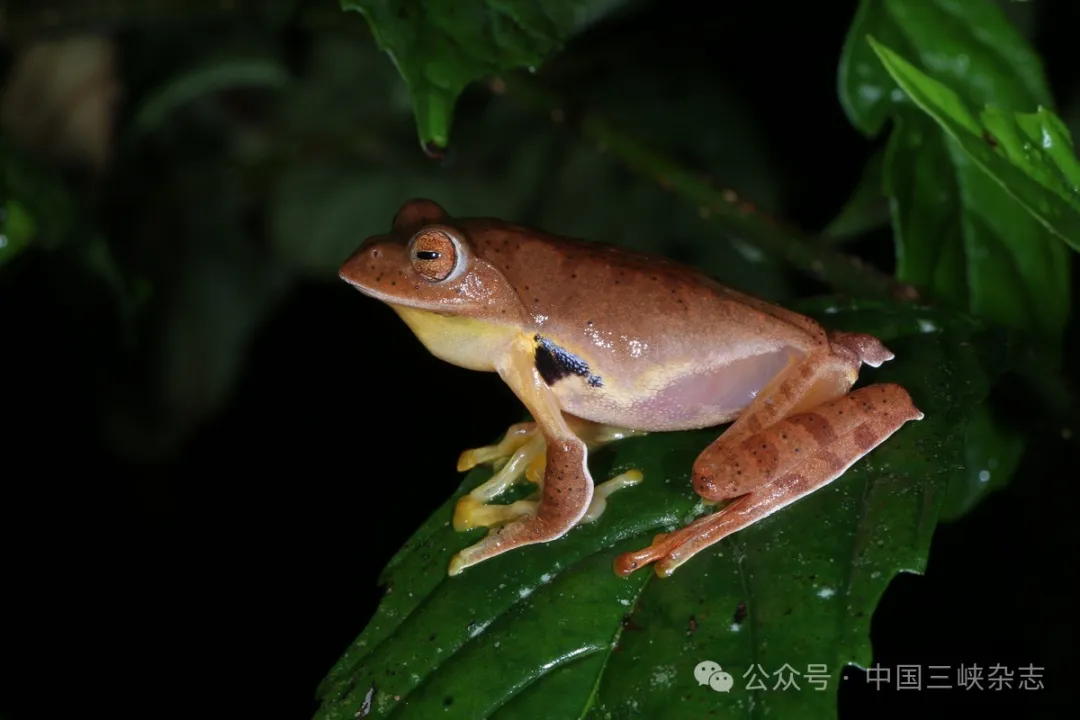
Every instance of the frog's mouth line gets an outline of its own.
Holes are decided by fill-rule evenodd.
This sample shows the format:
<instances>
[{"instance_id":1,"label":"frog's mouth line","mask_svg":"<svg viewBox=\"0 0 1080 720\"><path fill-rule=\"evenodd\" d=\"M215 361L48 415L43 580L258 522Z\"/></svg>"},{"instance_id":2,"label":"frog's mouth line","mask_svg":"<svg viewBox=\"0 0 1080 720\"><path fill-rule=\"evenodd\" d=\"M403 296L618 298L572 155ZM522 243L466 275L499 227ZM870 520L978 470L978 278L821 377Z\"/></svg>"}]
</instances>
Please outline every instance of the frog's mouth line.
<instances>
[{"instance_id":1,"label":"frog's mouth line","mask_svg":"<svg viewBox=\"0 0 1080 720\"><path fill-rule=\"evenodd\" d=\"M391 295L353 281L343 275L339 274L342 279L353 288L365 296L372 298L392 307L398 307L422 311L445 318L453 318L459 314L442 309L442 305L433 306L433 304L408 300L399 296Z\"/></svg>"},{"instance_id":2,"label":"frog's mouth line","mask_svg":"<svg viewBox=\"0 0 1080 720\"><path fill-rule=\"evenodd\" d=\"M416 305L411 304L398 298L353 281L341 274L340 277L354 289L358 291L362 294L390 305L398 305L408 307L415 307L423 309Z\"/></svg>"},{"instance_id":3,"label":"frog's mouth line","mask_svg":"<svg viewBox=\"0 0 1080 720\"><path fill-rule=\"evenodd\" d=\"M400 308L422 311L431 315L447 318L453 318L456 314L442 310L437 310L423 303L415 303L411 302L360 286L350 283L354 288L364 295L379 301L395 309Z\"/></svg>"}]
</instances>

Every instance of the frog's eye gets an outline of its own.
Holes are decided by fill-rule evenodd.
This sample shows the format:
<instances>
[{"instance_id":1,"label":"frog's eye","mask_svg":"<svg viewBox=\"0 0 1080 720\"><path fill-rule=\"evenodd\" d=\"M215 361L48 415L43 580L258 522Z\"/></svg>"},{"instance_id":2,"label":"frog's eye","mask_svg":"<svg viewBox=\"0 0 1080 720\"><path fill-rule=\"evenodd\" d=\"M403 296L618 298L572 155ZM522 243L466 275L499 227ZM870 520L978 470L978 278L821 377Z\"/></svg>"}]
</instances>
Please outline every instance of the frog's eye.
<instances>
[{"instance_id":1,"label":"frog's eye","mask_svg":"<svg viewBox=\"0 0 1080 720\"><path fill-rule=\"evenodd\" d=\"M453 274L459 263L460 255L457 243L445 230L428 228L415 235L410 244L411 263L418 274L429 280L439 282L447 279Z\"/></svg>"}]
</instances>

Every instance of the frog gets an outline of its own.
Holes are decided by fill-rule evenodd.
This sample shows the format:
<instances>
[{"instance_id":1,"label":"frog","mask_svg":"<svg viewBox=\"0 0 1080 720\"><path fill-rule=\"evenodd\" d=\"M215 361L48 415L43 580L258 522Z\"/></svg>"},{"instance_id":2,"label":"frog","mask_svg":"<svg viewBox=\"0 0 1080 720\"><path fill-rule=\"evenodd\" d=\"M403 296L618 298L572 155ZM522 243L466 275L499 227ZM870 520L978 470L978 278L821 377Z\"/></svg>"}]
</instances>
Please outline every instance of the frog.
<instances>
[{"instance_id":1,"label":"frog","mask_svg":"<svg viewBox=\"0 0 1080 720\"><path fill-rule=\"evenodd\" d=\"M494 217L453 217L433 199L417 198L404 202L393 218L389 232L370 236L340 265L339 277L358 291L390 307L430 354L467 370L496 373L520 401L530 420L510 425L500 442L463 451L457 460L459 472L487 463L495 469L489 479L458 499L452 519L455 530L487 528L486 536L451 557L447 571L451 577L490 559L527 546L558 541L575 528L597 521L614 499L645 480L640 470L629 470L597 484L590 473L589 459L598 448L638 435L726 427L695 457L689 479L704 512L678 529L657 534L646 547L617 555L611 569L623 578L651 564L656 575L666 578L696 555L836 480L909 422L924 419L906 388L893 382L855 386L864 365L875 369L896 356L873 334L827 329L814 319L730 287L688 264L606 243L559 235ZM535 493L513 503L492 502L521 481L534 483ZM431 403L437 408L441 389L432 387Z\"/></svg>"}]
</instances>

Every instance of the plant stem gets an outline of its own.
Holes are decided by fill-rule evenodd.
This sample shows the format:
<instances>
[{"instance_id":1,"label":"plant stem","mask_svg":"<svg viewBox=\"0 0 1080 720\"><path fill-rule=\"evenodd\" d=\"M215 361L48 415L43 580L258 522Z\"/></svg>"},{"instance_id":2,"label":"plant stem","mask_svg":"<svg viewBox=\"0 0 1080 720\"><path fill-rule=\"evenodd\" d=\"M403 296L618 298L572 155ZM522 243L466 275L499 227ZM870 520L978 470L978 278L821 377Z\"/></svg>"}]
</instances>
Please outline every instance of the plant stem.
<instances>
[{"instance_id":1,"label":"plant stem","mask_svg":"<svg viewBox=\"0 0 1080 720\"><path fill-rule=\"evenodd\" d=\"M563 110L561 100L530 77L513 75L492 82L492 91L522 100L532 106L543 107L557 119L574 117L577 130L585 140L595 143L600 151L610 153L634 171L656 181L663 187L697 206L703 220L719 228L727 234L736 236L782 257L796 269L841 293L860 298L917 300L917 292L855 257L844 254L794 228L782 224L760 213L752 204L742 200L733 191L716 189L709 181L636 138L618 129L598 113L586 112L575 116Z\"/></svg>"}]
</instances>

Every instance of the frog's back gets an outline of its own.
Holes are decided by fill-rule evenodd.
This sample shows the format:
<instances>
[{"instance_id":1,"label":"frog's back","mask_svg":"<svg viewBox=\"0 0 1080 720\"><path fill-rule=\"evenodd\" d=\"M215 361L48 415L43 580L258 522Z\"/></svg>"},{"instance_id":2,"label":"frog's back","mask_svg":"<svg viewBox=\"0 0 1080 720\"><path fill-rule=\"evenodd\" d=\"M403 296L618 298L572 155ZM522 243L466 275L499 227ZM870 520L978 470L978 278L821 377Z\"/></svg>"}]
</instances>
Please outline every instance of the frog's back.
<instances>
[{"instance_id":1,"label":"frog's back","mask_svg":"<svg viewBox=\"0 0 1080 720\"><path fill-rule=\"evenodd\" d=\"M825 336L820 327L802 316L727 288L694 269L662 258L631 252L604 244L556 236L494 220L473 220L462 223L477 255L498 268L516 290L533 321L536 336L579 359L595 372L553 386L568 411L589 419L627 425L627 411L638 427L674 428L710 425L727 420L796 355ZM688 411L688 399L703 398L703 405L695 412ZM679 418L670 417L674 402L680 403Z\"/></svg>"},{"instance_id":2,"label":"frog's back","mask_svg":"<svg viewBox=\"0 0 1080 720\"><path fill-rule=\"evenodd\" d=\"M578 338L595 342L616 341L618 336L650 338L657 353L680 355L684 343L725 345L743 347L764 337L781 344L802 345L821 329L798 314L727 288L695 269L660 257L633 252L605 244L563 237L492 220L470 220L465 228L478 255L495 266L517 291L524 307L542 328L565 339Z\"/></svg>"}]
</instances>

